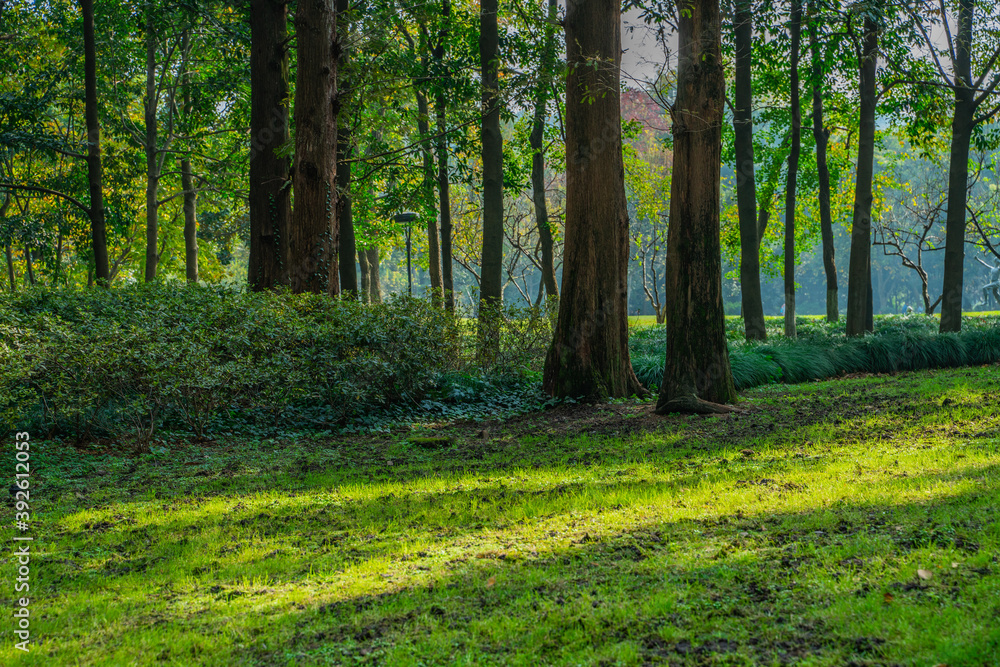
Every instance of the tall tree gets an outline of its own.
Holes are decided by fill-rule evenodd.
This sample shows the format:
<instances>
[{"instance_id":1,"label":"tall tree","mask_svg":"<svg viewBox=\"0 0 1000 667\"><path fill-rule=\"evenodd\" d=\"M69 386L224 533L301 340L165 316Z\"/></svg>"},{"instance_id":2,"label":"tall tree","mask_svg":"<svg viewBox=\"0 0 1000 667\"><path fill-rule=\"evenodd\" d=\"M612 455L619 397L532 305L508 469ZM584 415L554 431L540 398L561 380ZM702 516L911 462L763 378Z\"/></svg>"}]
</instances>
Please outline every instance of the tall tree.
<instances>
[{"instance_id":1,"label":"tall tree","mask_svg":"<svg viewBox=\"0 0 1000 667\"><path fill-rule=\"evenodd\" d=\"M350 115L343 113L343 106L353 91L349 80L350 62L350 30L353 17L350 12L350 0L337 0L337 17L339 38L342 46L340 53L338 93L342 106L339 116L338 143L336 175L338 197L337 202L337 218L340 230L339 257L340 285L343 293L351 293L355 299L358 292L358 279L356 265L357 250L353 218L353 200L351 192L352 169L350 160L353 150L352 124ZM351 102L358 104L356 96Z\"/></svg>"},{"instance_id":2,"label":"tall tree","mask_svg":"<svg viewBox=\"0 0 1000 667\"><path fill-rule=\"evenodd\" d=\"M878 52L879 30L876 18L869 10L865 15L859 55L860 78L859 95L860 99L858 148L848 287L848 297L846 331L848 336L862 335L869 327L868 314L871 309L871 256L871 217L872 213L875 140L876 84L876 68Z\"/></svg>"},{"instance_id":3,"label":"tall tree","mask_svg":"<svg viewBox=\"0 0 1000 667\"><path fill-rule=\"evenodd\" d=\"M818 186L823 261L827 287L826 292L826 309L828 322L836 322L839 318L838 288L831 207L831 190L827 151L829 132L824 124L823 83L823 58L819 37L819 27L820 19L817 8L817 0L811 0L808 25L811 57L811 73L813 133L816 151Z\"/></svg>"},{"instance_id":4,"label":"tall tree","mask_svg":"<svg viewBox=\"0 0 1000 667\"><path fill-rule=\"evenodd\" d=\"M287 240L290 219L289 160L279 152L288 140L288 112L289 74L287 49L287 6L284 0L250 0L251 53L250 58L251 97L249 183L250 246L248 280L251 289L257 291L268 289L287 283Z\"/></svg>"},{"instance_id":5,"label":"tall tree","mask_svg":"<svg viewBox=\"0 0 1000 667\"><path fill-rule=\"evenodd\" d=\"M181 170L183 198L185 253L185 273L187 282L198 282L199 276L197 230L197 191L194 184L194 173L192 167L190 151L183 153L181 160ZM182 55L181 60L182 84L182 102L185 121L189 120L193 112L193 106L190 57L191 47L190 30L184 30L182 37ZM191 129L189 122L184 133L190 135Z\"/></svg>"},{"instance_id":6,"label":"tall tree","mask_svg":"<svg viewBox=\"0 0 1000 667\"><path fill-rule=\"evenodd\" d=\"M84 34L85 104L85 113L88 148L87 152L88 182L90 198L88 213L90 222L96 281L100 286L109 287L111 278L108 256L103 191L103 171L101 155L100 127L98 101L97 93L95 20L93 0L81 0Z\"/></svg>"},{"instance_id":7,"label":"tall tree","mask_svg":"<svg viewBox=\"0 0 1000 667\"><path fill-rule=\"evenodd\" d=\"M719 207L722 127L725 95L725 76L721 57L719 0L682 0L678 3L679 29L677 92L673 114L674 155L666 270L666 354L665 369L656 411L661 414L673 412L723 412L729 409L722 405L737 400L729 361L721 287L720 211Z\"/></svg>"},{"instance_id":8,"label":"tall tree","mask_svg":"<svg viewBox=\"0 0 1000 667\"><path fill-rule=\"evenodd\" d=\"M788 159L786 190L784 249L784 293L785 299L784 332L787 337L792 338L796 337L795 278L796 255L795 250L795 229L796 195L799 160L801 149L801 112L798 68L800 55L802 7L801 0L792 0L789 25L790 39L790 116L791 147Z\"/></svg>"},{"instance_id":9,"label":"tall tree","mask_svg":"<svg viewBox=\"0 0 1000 667\"><path fill-rule=\"evenodd\" d=\"M756 187L753 140L752 95L752 21L751 0L737 0L734 14L735 32L735 86L734 137L737 181L736 185L740 235L740 280L742 312L747 340L767 340L762 300L760 276L760 236L758 232Z\"/></svg>"},{"instance_id":10,"label":"tall tree","mask_svg":"<svg viewBox=\"0 0 1000 667\"><path fill-rule=\"evenodd\" d=\"M452 223L450 193L448 139L446 131L446 118L448 105L446 87L451 79L445 59L445 50L449 35L449 23L451 19L451 6L449 0L443 0L441 22L438 35L438 41L434 51L434 61L438 69L438 84L435 96L436 127L438 135L436 145L438 191L441 241L440 247L441 257L441 277L446 309L450 312L454 312L454 283L452 265Z\"/></svg>"},{"instance_id":11,"label":"tall tree","mask_svg":"<svg viewBox=\"0 0 1000 667\"><path fill-rule=\"evenodd\" d=\"M544 130L546 122L549 97L555 66L556 50L557 46L555 28L558 20L556 0L548 0L548 12L545 24L542 54L535 91L532 127L529 139L532 155L531 179L532 183L532 194L541 251L541 278L547 296L558 297L558 290L555 271L553 240L546 199Z\"/></svg>"},{"instance_id":12,"label":"tall tree","mask_svg":"<svg viewBox=\"0 0 1000 667\"><path fill-rule=\"evenodd\" d=\"M483 355L489 359L498 352L499 340L492 332L494 328L489 321L502 305L503 293L502 270L504 230L503 181L503 141L500 124L501 102L499 87L499 43L498 0L481 0L479 45L482 89L482 116L481 127L483 178L483 225L479 315L480 323L480 348Z\"/></svg>"},{"instance_id":13,"label":"tall tree","mask_svg":"<svg viewBox=\"0 0 1000 667\"><path fill-rule=\"evenodd\" d=\"M568 71L566 86L566 215L562 288L554 340L546 359L543 382L545 390L552 396L624 397L643 391L630 363L627 311L628 217L624 183L620 109L621 21L620 4L594 0L569 2L565 19Z\"/></svg>"},{"instance_id":14,"label":"tall tree","mask_svg":"<svg viewBox=\"0 0 1000 667\"><path fill-rule=\"evenodd\" d=\"M337 254L339 231L336 216L336 182L338 101L337 96L337 68L339 57L335 0L308 0L299 3L296 14L297 68L294 108L296 128L293 179L295 202L288 238L288 266L290 287L295 293L306 292L339 294L339 267Z\"/></svg>"}]
</instances>

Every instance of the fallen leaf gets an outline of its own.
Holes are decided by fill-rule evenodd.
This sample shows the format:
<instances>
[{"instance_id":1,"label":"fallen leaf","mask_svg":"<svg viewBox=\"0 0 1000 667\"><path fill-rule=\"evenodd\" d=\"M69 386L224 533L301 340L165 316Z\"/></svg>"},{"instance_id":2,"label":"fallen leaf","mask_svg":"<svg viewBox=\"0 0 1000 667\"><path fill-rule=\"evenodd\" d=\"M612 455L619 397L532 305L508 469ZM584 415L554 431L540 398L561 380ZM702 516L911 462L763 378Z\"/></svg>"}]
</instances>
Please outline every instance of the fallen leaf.
<instances>
[{"instance_id":1,"label":"fallen leaf","mask_svg":"<svg viewBox=\"0 0 1000 667\"><path fill-rule=\"evenodd\" d=\"M932 578L932 574L930 571L922 569L918 569L917 572L918 577L924 580L929 580Z\"/></svg>"},{"instance_id":2,"label":"fallen leaf","mask_svg":"<svg viewBox=\"0 0 1000 667\"><path fill-rule=\"evenodd\" d=\"M958 568L959 564L958 562L953 562L952 561L951 566L953 569Z\"/></svg>"},{"instance_id":3,"label":"fallen leaf","mask_svg":"<svg viewBox=\"0 0 1000 667\"><path fill-rule=\"evenodd\" d=\"M495 585L496 581L496 577L494 576L488 579L486 583L486 588L491 588Z\"/></svg>"},{"instance_id":4,"label":"fallen leaf","mask_svg":"<svg viewBox=\"0 0 1000 667\"><path fill-rule=\"evenodd\" d=\"M885 603L889 603L893 601L894 597L893 595L889 593L885 593L884 596L884 601Z\"/></svg>"}]
</instances>

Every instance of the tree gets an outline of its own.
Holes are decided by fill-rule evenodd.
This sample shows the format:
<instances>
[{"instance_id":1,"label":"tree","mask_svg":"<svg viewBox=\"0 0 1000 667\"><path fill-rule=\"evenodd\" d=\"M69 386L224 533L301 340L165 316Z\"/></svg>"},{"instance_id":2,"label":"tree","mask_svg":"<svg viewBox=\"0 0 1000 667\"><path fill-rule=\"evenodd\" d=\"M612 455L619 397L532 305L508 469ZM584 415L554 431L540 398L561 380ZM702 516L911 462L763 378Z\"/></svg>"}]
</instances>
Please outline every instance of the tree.
<instances>
[{"instance_id":1,"label":"tree","mask_svg":"<svg viewBox=\"0 0 1000 667\"><path fill-rule=\"evenodd\" d=\"M287 46L287 4L282 0L252 0L250 4L251 53L250 58L251 94L249 188L250 248L248 282L251 289L257 291L274 288L281 284L287 284L287 240L290 218L289 159L280 152L288 140L288 107L289 79Z\"/></svg>"},{"instance_id":2,"label":"tree","mask_svg":"<svg viewBox=\"0 0 1000 667\"><path fill-rule=\"evenodd\" d=\"M789 31L791 40L790 51L790 111L791 147L788 159L786 190L784 256L784 293L785 299L784 332L787 337L792 338L796 337L795 308L795 267L797 259L795 252L795 232L796 192L799 160L801 149L801 120L799 78L798 69L800 52L802 8L801 0L792 0Z\"/></svg>"},{"instance_id":3,"label":"tree","mask_svg":"<svg viewBox=\"0 0 1000 667\"><path fill-rule=\"evenodd\" d=\"M83 16L85 65L85 112L87 135L87 148L88 182L90 197L88 213L90 218L92 247L94 258L96 280L99 286L109 287L111 278L108 256L103 191L103 173L101 156L100 125L97 92L95 26L93 0L81 0L81 7Z\"/></svg>"},{"instance_id":4,"label":"tree","mask_svg":"<svg viewBox=\"0 0 1000 667\"><path fill-rule=\"evenodd\" d=\"M875 142L876 82L876 69L879 39L879 30L876 17L868 10L864 16L864 24L859 53L860 82L859 91L860 100L857 168L854 210L852 223L846 331L848 336L863 335L869 328L868 315L871 310L871 228Z\"/></svg>"},{"instance_id":5,"label":"tree","mask_svg":"<svg viewBox=\"0 0 1000 667\"><path fill-rule=\"evenodd\" d=\"M503 194L503 141L500 124L501 101L499 87L499 33L497 0L481 0L479 45L482 86L482 115L481 130L483 173L483 224L479 319L480 323L480 349L485 358L491 358L499 351L499 340L491 333L494 329L488 320L497 314L502 304L503 221L504 217Z\"/></svg>"},{"instance_id":6,"label":"tree","mask_svg":"<svg viewBox=\"0 0 1000 667\"><path fill-rule=\"evenodd\" d=\"M295 202L288 238L288 271L290 287L294 293L306 292L339 294L339 267L337 253L339 234L336 213L337 126L339 103L337 96L337 68L339 57L335 0L315 0L299 3L295 19L297 48L297 70L294 107L296 128L293 179Z\"/></svg>"},{"instance_id":7,"label":"tree","mask_svg":"<svg viewBox=\"0 0 1000 667\"><path fill-rule=\"evenodd\" d=\"M766 332L761 292L759 255L760 249L760 238L757 220L757 197L754 164L752 102L752 23L751 0L737 0L734 19L735 55L735 106L733 115L737 182L737 191L740 237L740 281L743 318L747 340L766 340Z\"/></svg>"},{"instance_id":8,"label":"tree","mask_svg":"<svg viewBox=\"0 0 1000 667\"><path fill-rule=\"evenodd\" d=\"M682 0L678 3L679 31L677 93L673 114L674 156L666 266L666 362L656 411L661 414L673 412L722 412L728 409L719 404L735 402L736 396L729 360L721 288L720 212L719 208L722 126L725 94L725 78L721 56L719 0Z\"/></svg>"},{"instance_id":9,"label":"tree","mask_svg":"<svg viewBox=\"0 0 1000 667\"><path fill-rule=\"evenodd\" d=\"M553 253L553 239L546 199L544 133L549 93L555 68L557 7L556 0L548 0L548 13L546 18L538 80L536 84L531 134L529 139L532 153L531 179L532 185L532 194L541 250L541 263L542 283L548 296L558 298L558 291Z\"/></svg>"},{"instance_id":10,"label":"tree","mask_svg":"<svg viewBox=\"0 0 1000 667\"><path fill-rule=\"evenodd\" d=\"M631 367L628 343L627 276L629 243L622 149L620 93L621 37L619 4L592 0L569 2L565 19L568 72L566 87L566 213L562 286L554 340L546 359L542 386L552 396L622 397L644 392Z\"/></svg>"},{"instance_id":11,"label":"tree","mask_svg":"<svg viewBox=\"0 0 1000 667\"><path fill-rule=\"evenodd\" d=\"M338 249L339 277L342 292L356 295L358 291L358 280L356 266L357 248L353 220L353 204L351 192L352 182L353 126L350 115L344 113L342 108L339 118L336 176L337 188L337 216L340 232L340 240ZM342 45L338 67L339 80L338 85L338 93L342 106L346 105L349 95L355 105L359 103L357 96L352 95L351 84L349 80L350 64L350 35L353 18L350 12L349 0L337 0L338 35Z\"/></svg>"}]
</instances>

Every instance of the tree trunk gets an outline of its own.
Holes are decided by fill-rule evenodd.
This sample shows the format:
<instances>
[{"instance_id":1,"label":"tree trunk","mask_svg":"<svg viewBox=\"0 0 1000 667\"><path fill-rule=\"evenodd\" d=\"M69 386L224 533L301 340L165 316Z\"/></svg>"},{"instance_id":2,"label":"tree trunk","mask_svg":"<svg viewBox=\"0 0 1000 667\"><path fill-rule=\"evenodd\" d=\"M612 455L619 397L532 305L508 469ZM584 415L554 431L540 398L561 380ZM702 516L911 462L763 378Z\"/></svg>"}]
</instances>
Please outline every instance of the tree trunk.
<instances>
[{"instance_id":1,"label":"tree trunk","mask_svg":"<svg viewBox=\"0 0 1000 667\"><path fill-rule=\"evenodd\" d=\"M674 154L666 264L666 364L656 411L661 414L675 412L718 412L727 410L722 404L737 400L728 354L721 289L720 196L721 138L725 93L725 79L721 57L719 0L683 0L677 5L680 13L677 88L673 122Z\"/></svg>"},{"instance_id":2,"label":"tree trunk","mask_svg":"<svg viewBox=\"0 0 1000 667\"><path fill-rule=\"evenodd\" d=\"M446 134L446 118L447 100L445 90L446 83L450 81L450 75L446 73L444 58L445 48L449 33L448 26L450 19L450 0L442 0L442 23L434 56L439 68L439 75L442 79L439 84L435 102L436 112L436 122L438 134L436 150L437 154L437 168L439 211L440 217L442 288L444 292L445 306L450 313L455 311L452 257L452 225L450 199L448 140Z\"/></svg>"},{"instance_id":3,"label":"tree trunk","mask_svg":"<svg viewBox=\"0 0 1000 667\"><path fill-rule=\"evenodd\" d=\"M481 130L483 173L483 230L479 316L479 345L481 357L489 362L499 351L499 338L491 333L496 328L489 323L502 306L503 291L502 278L503 244L503 142L500 125L501 100L499 94L499 49L498 0L481 0L479 45L482 88L482 117Z\"/></svg>"},{"instance_id":4,"label":"tree trunk","mask_svg":"<svg viewBox=\"0 0 1000 667\"><path fill-rule=\"evenodd\" d=\"M52 282L53 286L57 286L62 278L62 267L63 245L63 235L61 227L57 232L57 239L55 261L55 268Z\"/></svg>"},{"instance_id":5,"label":"tree trunk","mask_svg":"<svg viewBox=\"0 0 1000 667\"><path fill-rule=\"evenodd\" d=\"M583 396L599 399L628 396L644 392L631 367L628 343L627 280L629 243L627 202L625 196L620 113L620 5L599 0L583 0L569 3L565 21L567 48L568 76L566 86L566 207L564 267L560 302L554 340L546 358L543 387L552 396Z\"/></svg>"},{"instance_id":6,"label":"tree trunk","mask_svg":"<svg viewBox=\"0 0 1000 667\"><path fill-rule=\"evenodd\" d=\"M194 186L193 172L189 154L185 153L181 160L182 186L184 193L183 203L184 219L185 257L185 272L187 281L193 283L199 280L198 250L197 237L197 193ZM185 30L182 37L183 99L185 117L186 121L193 112L193 103L191 95L191 86L189 69L190 39L189 32ZM187 133L191 132L188 126Z\"/></svg>"},{"instance_id":7,"label":"tree trunk","mask_svg":"<svg viewBox=\"0 0 1000 667\"><path fill-rule=\"evenodd\" d=\"M84 26L85 76L85 112L88 142L87 164L90 201L89 213L96 280L99 286L109 287L111 278L108 258L103 197L103 181L100 140L100 126L98 109L96 67L96 47L93 0L80 0Z\"/></svg>"},{"instance_id":8,"label":"tree trunk","mask_svg":"<svg viewBox=\"0 0 1000 667\"><path fill-rule=\"evenodd\" d=\"M16 294L17 288L12 250L10 242L5 245L5 252L7 264L9 283L11 292Z\"/></svg>"},{"instance_id":9,"label":"tree trunk","mask_svg":"<svg viewBox=\"0 0 1000 667\"><path fill-rule=\"evenodd\" d=\"M147 0L145 16L146 76L146 89L144 103L146 175L146 243L144 281L149 282L155 280L159 256L158 249L158 197L159 175L157 146L158 142L158 104L156 86L156 34L154 28L154 4Z\"/></svg>"},{"instance_id":10,"label":"tree trunk","mask_svg":"<svg viewBox=\"0 0 1000 667\"><path fill-rule=\"evenodd\" d=\"M535 213L541 251L541 272L546 294L550 297L559 297L554 264L553 239L549 221L546 198L545 175L544 132L548 102L548 93L551 87L556 47L555 26L558 19L556 0L548 0L548 23L546 24L542 58L535 93L533 123L529 139L532 152L532 170L531 175Z\"/></svg>"},{"instance_id":11,"label":"tree trunk","mask_svg":"<svg viewBox=\"0 0 1000 667\"><path fill-rule=\"evenodd\" d=\"M761 292L759 250L761 241L758 231L752 110L752 17L750 0L737 0L735 18L735 91L734 134L737 181L737 203L741 242L740 277L742 312L747 340L767 340Z\"/></svg>"},{"instance_id":12,"label":"tree trunk","mask_svg":"<svg viewBox=\"0 0 1000 667\"><path fill-rule=\"evenodd\" d=\"M963 298L964 250L966 226L966 211L968 187L968 161L976 108L972 86L971 57L971 47L974 10L974 0L959 0L958 32L956 38L956 59L954 63L955 95L955 104L952 129L946 226L946 241L940 327L940 332L957 332L961 330Z\"/></svg>"},{"instance_id":13,"label":"tree trunk","mask_svg":"<svg viewBox=\"0 0 1000 667\"><path fill-rule=\"evenodd\" d=\"M276 153L288 141L288 92L289 70L285 43L287 39L287 9L283 0L252 0L250 8L251 58L250 76L251 80L251 145L249 165L249 185L250 247L248 277L249 288L255 291L271 289L287 282L287 240L290 216L289 159Z\"/></svg>"},{"instance_id":14,"label":"tree trunk","mask_svg":"<svg viewBox=\"0 0 1000 667\"><path fill-rule=\"evenodd\" d=\"M863 335L867 327L870 280L871 214L873 197L873 180L875 137L876 86L876 64L878 45L878 27L870 17L865 17L860 68L860 103L858 153L854 211L852 225L846 332L848 336Z\"/></svg>"},{"instance_id":15,"label":"tree trunk","mask_svg":"<svg viewBox=\"0 0 1000 667\"><path fill-rule=\"evenodd\" d=\"M26 242L24 246L24 250L26 269L26 285L35 286L35 279L33 267L33 260L30 246Z\"/></svg>"},{"instance_id":16,"label":"tree trunk","mask_svg":"<svg viewBox=\"0 0 1000 667\"><path fill-rule=\"evenodd\" d=\"M421 145L423 168L422 178L423 182L424 206L427 213L428 263L433 302L440 306L442 302L442 286L437 211L434 189L437 176L430 136L430 112L427 97L421 90L415 90L418 107L418 133L425 138Z\"/></svg>"},{"instance_id":17,"label":"tree trunk","mask_svg":"<svg viewBox=\"0 0 1000 667\"><path fill-rule=\"evenodd\" d=\"M816 148L819 205L823 260L827 286L826 295L827 321L836 322L839 318L838 290L831 208L831 196L830 177L827 156L827 147L829 134L824 125L823 86L822 58L818 36L818 27L815 12L815 0L810 9L809 33L811 56L812 61L811 74L813 121L813 132Z\"/></svg>"},{"instance_id":18,"label":"tree trunk","mask_svg":"<svg viewBox=\"0 0 1000 667\"><path fill-rule=\"evenodd\" d=\"M336 216L336 164L338 107L337 92L337 67L339 56L334 0L304 0L298 4L296 15L297 69L294 108L296 129L293 180L295 202L288 239L289 265L289 284L294 293L305 292L339 294L339 264L337 255L339 232Z\"/></svg>"},{"instance_id":19,"label":"tree trunk","mask_svg":"<svg viewBox=\"0 0 1000 667\"><path fill-rule=\"evenodd\" d=\"M785 299L784 332L786 337L796 338L795 277L795 266L796 262L795 239L796 192L799 160L801 149L801 116L798 66L800 54L802 5L800 0L792 0L790 20L790 81L791 145L787 170L784 242L784 289Z\"/></svg>"},{"instance_id":20,"label":"tree trunk","mask_svg":"<svg viewBox=\"0 0 1000 667\"><path fill-rule=\"evenodd\" d=\"M344 122L338 131L338 158L336 175L338 196L337 205L337 218L340 230L339 259L340 284L342 293L350 293L352 299L357 299L358 291L358 280L356 264L357 251L355 233L353 222L353 201L351 193L351 165L349 161L353 153L352 138L352 129L349 122ZM350 50L346 47L350 42L351 27L350 0L337 0L338 33L341 44L346 45L341 49L338 73L341 78L338 83L339 95L342 102L351 94L351 84L348 78Z\"/></svg>"},{"instance_id":21,"label":"tree trunk","mask_svg":"<svg viewBox=\"0 0 1000 667\"><path fill-rule=\"evenodd\" d=\"M363 303L370 303L370 283L368 259L366 250L360 249L357 253L358 261L360 269L360 280L361 298Z\"/></svg>"},{"instance_id":22,"label":"tree trunk","mask_svg":"<svg viewBox=\"0 0 1000 667\"><path fill-rule=\"evenodd\" d=\"M378 248L371 248L366 250L368 267L369 281L369 303L382 303L382 295L380 281L380 264Z\"/></svg>"}]
</instances>

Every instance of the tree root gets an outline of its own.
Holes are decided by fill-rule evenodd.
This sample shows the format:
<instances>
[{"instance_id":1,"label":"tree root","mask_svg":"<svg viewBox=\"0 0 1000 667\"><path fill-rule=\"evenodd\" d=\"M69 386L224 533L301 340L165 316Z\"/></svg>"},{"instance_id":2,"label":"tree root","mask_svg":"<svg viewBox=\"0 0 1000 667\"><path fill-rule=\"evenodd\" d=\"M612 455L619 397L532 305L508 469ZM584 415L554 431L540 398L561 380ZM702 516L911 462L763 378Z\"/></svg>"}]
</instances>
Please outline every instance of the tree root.
<instances>
[{"instance_id":1,"label":"tree root","mask_svg":"<svg viewBox=\"0 0 1000 667\"><path fill-rule=\"evenodd\" d=\"M688 394L673 398L665 402L659 403L655 410L656 414L663 415L675 413L688 414L728 414L733 412L733 408L729 406L704 400L692 394Z\"/></svg>"}]
</instances>

